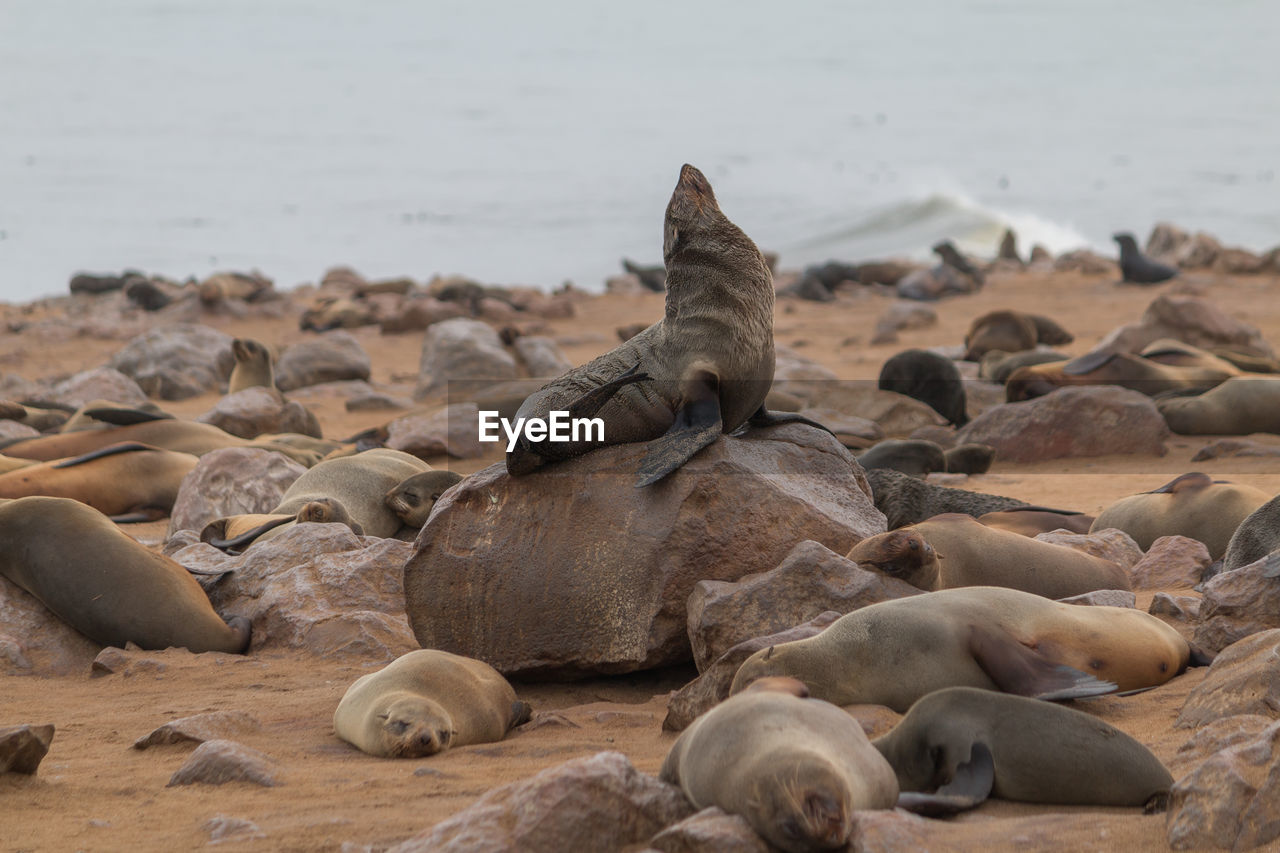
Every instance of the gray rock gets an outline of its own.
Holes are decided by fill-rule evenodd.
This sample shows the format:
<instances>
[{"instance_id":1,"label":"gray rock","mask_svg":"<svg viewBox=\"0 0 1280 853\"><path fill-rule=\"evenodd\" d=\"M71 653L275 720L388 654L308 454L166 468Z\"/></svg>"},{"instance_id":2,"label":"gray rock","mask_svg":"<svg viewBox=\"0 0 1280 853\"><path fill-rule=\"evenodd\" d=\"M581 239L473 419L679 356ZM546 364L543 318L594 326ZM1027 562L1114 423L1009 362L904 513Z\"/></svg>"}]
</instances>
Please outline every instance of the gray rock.
<instances>
[{"instance_id":1,"label":"gray rock","mask_svg":"<svg viewBox=\"0 0 1280 853\"><path fill-rule=\"evenodd\" d=\"M1164 616L1173 621L1185 623L1189 625L1194 623L1198 620L1201 601L1199 596L1172 595L1163 592L1156 592L1148 609L1148 613L1158 616Z\"/></svg>"},{"instance_id":2,"label":"gray rock","mask_svg":"<svg viewBox=\"0 0 1280 853\"><path fill-rule=\"evenodd\" d=\"M1241 714L1261 715L1280 720L1280 665L1280 628L1253 635L1226 648L1216 657L1205 678L1191 691L1175 723L1177 728L1198 727L1221 718Z\"/></svg>"},{"instance_id":3,"label":"gray rock","mask_svg":"<svg viewBox=\"0 0 1280 853\"><path fill-rule=\"evenodd\" d=\"M109 366L134 379L145 394L167 400L179 400L217 389L227 381L234 365L234 358L231 353L232 336L203 325L182 323L157 327L137 337L110 359Z\"/></svg>"},{"instance_id":4,"label":"gray rock","mask_svg":"<svg viewBox=\"0 0 1280 853\"><path fill-rule=\"evenodd\" d=\"M420 399L434 392L445 390L449 382L466 382L472 389L479 383L506 381L517 378L518 374L515 360L503 346L499 336L488 324L474 320L459 318L434 324L428 329L423 341L415 398Z\"/></svg>"},{"instance_id":5,"label":"gray rock","mask_svg":"<svg viewBox=\"0 0 1280 853\"><path fill-rule=\"evenodd\" d=\"M371 359L353 335L343 330L333 330L295 344L287 348L275 366L276 385L284 393L304 387L343 380L369 380L371 373Z\"/></svg>"},{"instance_id":6,"label":"gray rock","mask_svg":"<svg viewBox=\"0 0 1280 853\"><path fill-rule=\"evenodd\" d=\"M556 377L575 366L567 358L553 339L545 336L521 336L515 340L513 347L530 375L538 377Z\"/></svg>"},{"instance_id":7,"label":"gray rock","mask_svg":"<svg viewBox=\"0 0 1280 853\"><path fill-rule=\"evenodd\" d=\"M663 722L663 729L670 731L681 731L701 714L728 698L733 679L742 663L755 652L770 646L815 636L843 615L835 611L826 611L804 623L774 634L744 641L732 647L711 664L696 678L672 694L668 702L668 712Z\"/></svg>"},{"instance_id":8,"label":"gray rock","mask_svg":"<svg viewBox=\"0 0 1280 853\"><path fill-rule=\"evenodd\" d=\"M230 782L247 782L266 787L273 787L281 784L275 762L262 753L234 741L216 738L200 744L172 776L166 787L171 787L198 784L220 785Z\"/></svg>"},{"instance_id":9,"label":"gray rock","mask_svg":"<svg viewBox=\"0 0 1280 853\"><path fill-rule=\"evenodd\" d=\"M43 398L49 400L78 408L94 400L107 400L127 406L140 406L148 403L148 397L134 380L120 371L110 367L101 367L78 373L68 379L54 385Z\"/></svg>"},{"instance_id":10,"label":"gray rock","mask_svg":"<svg viewBox=\"0 0 1280 853\"><path fill-rule=\"evenodd\" d=\"M0 774L13 773L32 775L36 773L39 765L47 753L55 732L54 724L44 725L19 725L0 728Z\"/></svg>"},{"instance_id":11,"label":"gray rock","mask_svg":"<svg viewBox=\"0 0 1280 853\"><path fill-rule=\"evenodd\" d=\"M925 427L945 425L945 419L927 404L905 395L877 388L875 382L854 381L816 382L789 382L787 388L807 401L809 406L834 410L875 422L885 437L905 437Z\"/></svg>"},{"instance_id":12,"label":"gray rock","mask_svg":"<svg viewBox=\"0 0 1280 853\"><path fill-rule=\"evenodd\" d=\"M751 827L744 817L728 814L714 806L703 810L668 827L653 837L649 842L650 849L667 853L770 853L771 847Z\"/></svg>"},{"instance_id":13,"label":"gray rock","mask_svg":"<svg viewBox=\"0 0 1280 853\"><path fill-rule=\"evenodd\" d=\"M1241 568L1216 575L1204 584L1200 616L1201 620L1194 636L1194 644L1205 651L1216 652L1252 634L1280 627L1280 551Z\"/></svg>"},{"instance_id":14,"label":"gray rock","mask_svg":"<svg viewBox=\"0 0 1280 853\"><path fill-rule=\"evenodd\" d=\"M288 400L278 391L273 388L259 386L246 388L222 397L211 410L194 418L198 422L214 425L233 435L250 440L265 433L297 433L319 438L321 434L320 426L315 416L299 402Z\"/></svg>"},{"instance_id":15,"label":"gray rock","mask_svg":"<svg viewBox=\"0 0 1280 853\"><path fill-rule=\"evenodd\" d=\"M997 458L1004 462L1031 462L1068 457L1082 457L1115 454L1163 455L1166 451L1163 442L1170 434L1167 424L1150 398L1136 391L1115 386L1080 386L1062 388L1032 400L995 406L962 428L956 442L986 444L996 448Z\"/></svg>"},{"instance_id":16,"label":"gray rock","mask_svg":"<svg viewBox=\"0 0 1280 853\"><path fill-rule=\"evenodd\" d=\"M1212 562L1209 552L1205 545L1197 540L1177 535L1161 537L1155 540L1144 557L1129 569L1132 586L1135 590L1191 588L1200 583L1201 578Z\"/></svg>"},{"instance_id":17,"label":"gray rock","mask_svg":"<svg viewBox=\"0 0 1280 853\"><path fill-rule=\"evenodd\" d=\"M797 542L812 538L842 552L864 537L884 530L883 517L872 507L864 477L850 453L827 433L802 425L787 425L717 440L663 482L641 490L633 482L647 446L641 442L606 448L512 479L500 463L472 475L443 496L419 536L415 554L404 569L411 622L421 645L484 659L503 673L569 676L627 672L686 661L692 656L686 631L686 601L699 580L730 580L774 568Z\"/></svg>"},{"instance_id":18,"label":"gray rock","mask_svg":"<svg viewBox=\"0 0 1280 853\"><path fill-rule=\"evenodd\" d=\"M1035 538L1040 541L1072 548L1115 563L1126 570L1130 569L1143 558L1143 552L1133 538L1123 531L1115 528L1107 528L1085 534L1070 533L1064 530L1038 534Z\"/></svg>"},{"instance_id":19,"label":"gray rock","mask_svg":"<svg viewBox=\"0 0 1280 853\"><path fill-rule=\"evenodd\" d=\"M152 746L189 742L199 743L219 739L225 739L258 731L262 725L253 715L243 711L213 711L172 720L136 740L133 745L133 749L144 750Z\"/></svg>"},{"instance_id":20,"label":"gray rock","mask_svg":"<svg viewBox=\"0 0 1280 853\"><path fill-rule=\"evenodd\" d=\"M919 589L882 573L866 570L815 541L805 541L796 545L775 569L745 576L736 581L700 581L695 585L687 604L688 634L697 668L702 672L732 647L751 638L773 634L809 620L825 611L850 612L870 604L921 593Z\"/></svg>"},{"instance_id":21,"label":"gray rock","mask_svg":"<svg viewBox=\"0 0 1280 853\"><path fill-rule=\"evenodd\" d=\"M1096 590L1086 593L1058 600L1063 603L1088 606L1103 606L1136 608L1136 597L1133 592L1126 590Z\"/></svg>"},{"instance_id":22,"label":"gray rock","mask_svg":"<svg viewBox=\"0 0 1280 853\"><path fill-rule=\"evenodd\" d=\"M646 841L667 826L687 817L693 810L680 789L636 770L625 756L616 752L605 752L556 765L532 777L491 790L465 810L392 848L388 853L467 853L504 850L525 853L562 853L566 851L614 851Z\"/></svg>"},{"instance_id":23,"label":"gray rock","mask_svg":"<svg viewBox=\"0 0 1280 853\"><path fill-rule=\"evenodd\" d=\"M479 408L473 401L449 405L426 414L410 414L390 422L385 446L423 458L446 454L455 458L477 458L484 455L485 446L479 440L478 420Z\"/></svg>"},{"instance_id":24,"label":"gray rock","mask_svg":"<svg viewBox=\"0 0 1280 853\"><path fill-rule=\"evenodd\" d=\"M265 839L266 835L257 824L245 819L234 818L223 815L216 815L203 823L203 830L208 833L211 845L229 841L233 842Z\"/></svg>"},{"instance_id":25,"label":"gray rock","mask_svg":"<svg viewBox=\"0 0 1280 853\"><path fill-rule=\"evenodd\" d=\"M204 454L194 469L183 478L171 515L168 534L171 538L177 530L189 529L198 531L215 519L231 515L265 513L276 507L287 488L305 471L305 467L282 454L256 448L227 448Z\"/></svg>"},{"instance_id":26,"label":"gray rock","mask_svg":"<svg viewBox=\"0 0 1280 853\"><path fill-rule=\"evenodd\" d=\"M417 647L405 618L402 572L413 546L400 540L357 537L346 525L305 523L292 528L219 565L227 574L206 590L216 611L247 616L252 622L252 650L289 648L302 649L320 657L387 662ZM177 563L186 566L193 551L197 564L206 557L203 542L172 554Z\"/></svg>"}]
</instances>

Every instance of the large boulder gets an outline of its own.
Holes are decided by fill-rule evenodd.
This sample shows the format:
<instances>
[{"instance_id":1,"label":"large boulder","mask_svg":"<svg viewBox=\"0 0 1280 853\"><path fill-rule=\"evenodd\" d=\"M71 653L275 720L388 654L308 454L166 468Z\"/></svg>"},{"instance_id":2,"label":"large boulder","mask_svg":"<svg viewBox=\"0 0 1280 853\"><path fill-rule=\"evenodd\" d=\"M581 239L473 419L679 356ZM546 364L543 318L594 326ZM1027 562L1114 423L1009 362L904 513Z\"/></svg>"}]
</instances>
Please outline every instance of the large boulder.
<instances>
[{"instance_id":1,"label":"large boulder","mask_svg":"<svg viewBox=\"0 0 1280 853\"><path fill-rule=\"evenodd\" d=\"M773 634L809 620L826 610L847 613L867 605L920 593L919 589L905 582L879 572L868 571L817 542L805 541L796 545L777 567L766 572L744 576L736 581L703 580L696 583L687 605L688 633L696 665L701 672L736 644L752 638Z\"/></svg>"},{"instance_id":2,"label":"large boulder","mask_svg":"<svg viewBox=\"0 0 1280 853\"><path fill-rule=\"evenodd\" d=\"M358 537L346 525L302 523L236 557L227 557L204 543L195 543L171 555L179 563L198 573L214 607L220 614L245 616L252 621L251 649L303 649L316 656L388 662L416 647L404 614L402 568L413 547L399 540Z\"/></svg>"},{"instance_id":3,"label":"large boulder","mask_svg":"<svg viewBox=\"0 0 1280 853\"><path fill-rule=\"evenodd\" d=\"M369 380L371 373L371 360L356 338L346 331L335 330L292 345L286 349L275 366L276 385L281 391L288 392L303 387L344 380Z\"/></svg>"},{"instance_id":4,"label":"large boulder","mask_svg":"<svg viewBox=\"0 0 1280 853\"><path fill-rule=\"evenodd\" d=\"M530 376L541 377L556 377L574 367L552 338L538 335L530 335L517 338L512 345Z\"/></svg>"},{"instance_id":5,"label":"large boulder","mask_svg":"<svg viewBox=\"0 0 1280 853\"><path fill-rule=\"evenodd\" d=\"M211 410L194 418L197 422L210 424L241 438L252 439L265 433L297 433L319 438L322 434L316 416L299 402L288 400L274 388L254 386L223 396Z\"/></svg>"},{"instance_id":6,"label":"large boulder","mask_svg":"<svg viewBox=\"0 0 1280 853\"><path fill-rule=\"evenodd\" d=\"M1201 541L1175 535L1157 538L1152 544L1146 555L1129 569L1131 583L1134 590L1155 589L1163 590L1195 587L1199 583L1205 571L1213 563L1207 548Z\"/></svg>"},{"instance_id":7,"label":"large boulder","mask_svg":"<svg viewBox=\"0 0 1280 853\"><path fill-rule=\"evenodd\" d=\"M1033 462L1066 457L1082 457L1117 454L1164 455L1164 441L1170 434L1167 424L1150 398L1136 391L1114 386L1082 386L1062 388L1032 400L995 406L962 428L957 437L957 444L972 443L986 444L996 448L996 457L1003 462Z\"/></svg>"},{"instance_id":8,"label":"large boulder","mask_svg":"<svg viewBox=\"0 0 1280 853\"><path fill-rule=\"evenodd\" d=\"M1199 347L1229 347L1254 355L1270 358L1276 356L1273 348L1264 340L1256 327L1230 316L1212 302L1196 296L1165 293L1153 300L1144 312L1139 322L1118 327L1111 332L1095 347L1095 351L1107 350L1137 353L1159 339L1170 338Z\"/></svg>"},{"instance_id":9,"label":"large boulder","mask_svg":"<svg viewBox=\"0 0 1280 853\"><path fill-rule=\"evenodd\" d=\"M556 853L591 850L614 851L637 845L694 812L681 789L640 772L619 752L603 752L550 767L534 776L489 791L469 807L432 828L390 849L388 853L464 853L506 850L527 853Z\"/></svg>"},{"instance_id":10,"label":"large boulder","mask_svg":"<svg viewBox=\"0 0 1280 853\"><path fill-rule=\"evenodd\" d=\"M484 322L462 318L433 323L424 335L415 398L421 399L432 393L445 390L449 382L467 382L469 388L475 388L477 382L497 382L515 379L519 374L515 359L504 347L496 331Z\"/></svg>"},{"instance_id":11,"label":"large boulder","mask_svg":"<svg viewBox=\"0 0 1280 853\"><path fill-rule=\"evenodd\" d=\"M290 485L306 471L305 467L283 454L256 448L225 448L202 455L195 468L183 478L170 516L169 535L184 529L201 530L214 519L233 515L266 513L275 508Z\"/></svg>"},{"instance_id":12,"label":"large boulder","mask_svg":"<svg viewBox=\"0 0 1280 853\"><path fill-rule=\"evenodd\" d=\"M1177 728L1200 727L1220 718L1245 714L1265 716L1280 719L1280 668L1276 663L1280 658L1280 629L1273 629L1250 636L1231 645L1216 657L1205 678L1191 691L1175 723Z\"/></svg>"},{"instance_id":13,"label":"large boulder","mask_svg":"<svg viewBox=\"0 0 1280 853\"><path fill-rule=\"evenodd\" d=\"M641 852L658 851L662 853L769 853L773 848L755 832L746 819L740 815L727 813L717 807L711 806L663 830L649 841L649 848Z\"/></svg>"},{"instance_id":14,"label":"large boulder","mask_svg":"<svg viewBox=\"0 0 1280 853\"><path fill-rule=\"evenodd\" d=\"M42 399L78 408L94 400L105 400L127 406L140 406L149 402L147 396L133 379L118 370L108 367L101 367L78 373L67 379L54 385Z\"/></svg>"},{"instance_id":15,"label":"large boulder","mask_svg":"<svg viewBox=\"0 0 1280 853\"><path fill-rule=\"evenodd\" d=\"M423 458L447 454L455 458L478 458L484 454L484 445L480 442L478 428L479 408L473 401L449 405L432 412L407 414L388 423L385 446Z\"/></svg>"},{"instance_id":16,"label":"large boulder","mask_svg":"<svg viewBox=\"0 0 1280 853\"><path fill-rule=\"evenodd\" d=\"M1250 850L1280 838L1280 721L1255 736L1218 751L1173 785L1166 821L1167 836L1170 847L1175 850L1206 849Z\"/></svg>"},{"instance_id":17,"label":"large boulder","mask_svg":"<svg viewBox=\"0 0 1280 853\"><path fill-rule=\"evenodd\" d=\"M1143 551L1129 534L1116 528L1108 528L1084 534L1073 533L1062 529L1039 534L1033 538L1046 543L1068 547L1114 563L1128 571L1143 559Z\"/></svg>"},{"instance_id":18,"label":"large boulder","mask_svg":"<svg viewBox=\"0 0 1280 853\"><path fill-rule=\"evenodd\" d=\"M1208 652L1216 652L1252 634L1280 627L1280 551L1241 568L1216 575L1204 584L1199 624L1194 636L1196 646Z\"/></svg>"},{"instance_id":19,"label":"large boulder","mask_svg":"<svg viewBox=\"0 0 1280 853\"><path fill-rule=\"evenodd\" d=\"M872 505L866 480L852 455L829 434L803 425L787 425L721 438L659 484L638 490L633 483L648 446L641 443L612 446L513 479L501 463L472 475L441 498L417 541L417 550L404 569L410 619L421 645L484 659L505 674L568 677L632 671L687 661L692 655L686 631L686 601L699 580L732 580L776 567L796 543L812 538L841 553L863 538L885 530L883 516Z\"/></svg>"},{"instance_id":20,"label":"large boulder","mask_svg":"<svg viewBox=\"0 0 1280 853\"><path fill-rule=\"evenodd\" d=\"M132 378L147 395L167 400L180 400L218 389L227 381L234 365L234 358L231 352L232 336L204 325L183 323L157 327L137 337L110 359L109 366Z\"/></svg>"}]
</instances>

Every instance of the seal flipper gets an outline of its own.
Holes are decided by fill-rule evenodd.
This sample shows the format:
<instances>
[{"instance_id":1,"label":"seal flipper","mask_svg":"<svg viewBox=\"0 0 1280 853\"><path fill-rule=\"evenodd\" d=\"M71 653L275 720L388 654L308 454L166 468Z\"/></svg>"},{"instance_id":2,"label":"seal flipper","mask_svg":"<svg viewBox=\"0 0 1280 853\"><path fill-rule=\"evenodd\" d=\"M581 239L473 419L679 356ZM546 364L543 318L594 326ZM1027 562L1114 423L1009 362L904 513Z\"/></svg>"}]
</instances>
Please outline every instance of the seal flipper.
<instances>
[{"instance_id":1,"label":"seal flipper","mask_svg":"<svg viewBox=\"0 0 1280 853\"><path fill-rule=\"evenodd\" d=\"M60 469L72 467L98 459L124 453L143 451L153 451L161 449L137 442L123 442L114 444L75 457L67 458L50 466L55 469Z\"/></svg>"},{"instance_id":2,"label":"seal flipper","mask_svg":"<svg viewBox=\"0 0 1280 853\"><path fill-rule=\"evenodd\" d=\"M649 374L639 371L640 363L639 362L617 377L585 393L568 405L567 410L572 418L588 418L594 416L622 387L650 379Z\"/></svg>"},{"instance_id":3,"label":"seal flipper","mask_svg":"<svg viewBox=\"0 0 1280 853\"><path fill-rule=\"evenodd\" d=\"M1068 375L1085 375L1104 366L1116 358L1118 354L1116 351L1104 349L1087 353L1069 361L1061 367L1061 373Z\"/></svg>"},{"instance_id":4,"label":"seal flipper","mask_svg":"<svg viewBox=\"0 0 1280 853\"><path fill-rule=\"evenodd\" d=\"M1048 700L1074 699L1111 693L1118 689L1115 683L1103 681L1087 673L1056 662L1028 648L1004 631L996 632L974 624L970 629L969 650L977 663L1002 692Z\"/></svg>"},{"instance_id":5,"label":"seal flipper","mask_svg":"<svg viewBox=\"0 0 1280 853\"><path fill-rule=\"evenodd\" d=\"M241 549L234 552L239 553L243 546L247 546L264 533L279 526L296 520L296 515L285 515L264 523L231 539L223 539L218 537L214 531L212 523L202 531L201 540L220 550L231 553L233 549Z\"/></svg>"},{"instance_id":6,"label":"seal flipper","mask_svg":"<svg viewBox=\"0 0 1280 853\"><path fill-rule=\"evenodd\" d=\"M521 700L517 700L512 703L511 710L511 719L507 727L508 731L526 723L531 719L532 711L532 707L527 703Z\"/></svg>"},{"instance_id":7,"label":"seal flipper","mask_svg":"<svg viewBox=\"0 0 1280 853\"><path fill-rule=\"evenodd\" d=\"M915 813L930 816L944 816L975 808L988 798L994 785L994 761L989 749L983 742L975 741L971 746L968 759L956 765L949 781L933 793L904 792L899 795L898 806Z\"/></svg>"},{"instance_id":8,"label":"seal flipper","mask_svg":"<svg viewBox=\"0 0 1280 853\"><path fill-rule=\"evenodd\" d=\"M647 453L638 471L637 488L647 486L657 482L680 467L702 449L713 443L723 430L722 417L714 380L703 379L693 384L694 393L687 396L685 402L677 412L673 424L664 435L649 442Z\"/></svg>"},{"instance_id":9,"label":"seal flipper","mask_svg":"<svg viewBox=\"0 0 1280 853\"><path fill-rule=\"evenodd\" d=\"M91 419L116 426L126 426L159 420L174 420L174 415L163 412L155 412L138 409L122 407L99 407L101 408L86 409L84 414Z\"/></svg>"},{"instance_id":10,"label":"seal flipper","mask_svg":"<svg viewBox=\"0 0 1280 853\"><path fill-rule=\"evenodd\" d=\"M126 513L108 516L111 521L117 524L140 523L154 521L168 516L168 511L158 507L142 507Z\"/></svg>"},{"instance_id":11,"label":"seal flipper","mask_svg":"<svg viewBox=\"0 0 1280 853\"><path fill-rule=\"evenodd\" d=\"M793 412L784 412L780 413L767 411L762 404L759 409L748 418L748 423L751 427L760 428L766 428L791 423L802 423L822 430L834 436L833 432L823 424Z\"/></svg>"},{"instance_id":12,"label":"seal flipper","mask_svg":"<svg viewBox=\"0 0 1280 853\"><path fill-rule=\"evenodd\" d=\"M1176 494L1186 491L1198 490L1206 488L1215 483L1210 476L1201 472L1191 472L1179 476L1165 484L1153 490L1144 493L1147 494Z\"/></svg>"}]
</instances>

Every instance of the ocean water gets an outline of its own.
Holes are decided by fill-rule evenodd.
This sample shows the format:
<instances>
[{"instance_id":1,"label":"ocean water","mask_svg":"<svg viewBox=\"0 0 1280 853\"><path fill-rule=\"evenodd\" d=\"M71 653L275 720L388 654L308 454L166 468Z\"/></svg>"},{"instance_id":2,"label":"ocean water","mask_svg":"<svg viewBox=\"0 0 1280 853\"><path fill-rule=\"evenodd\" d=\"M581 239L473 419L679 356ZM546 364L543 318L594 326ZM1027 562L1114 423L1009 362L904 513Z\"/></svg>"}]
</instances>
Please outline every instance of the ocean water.
<instances>
[{"instance_id":1,"label":"ocean water","mask_svg":"<svg viewBox=\"0 0 1280 853\"><path fill-rule=\"evenodd\" d=\"M853 260L896 254L923 256L941 236L990 254L1006 224L1016 227L1024 251L1035 241L1055 251L1083 245L1112 253L1111 232L1125 228L1142 236L1166 219L1257 251L1280 243L1280 5L1270 0L1127 0L921 0L897 4L829 1L655 0L639 3L393 0L2 0L0 24L0 300L63 292L71 273L133 267L181 278L222 269L259 268L285 287L317 279L331 264L350 264L369 276L463 273L493 283L600 287L624 255L646 263L660 261L662 212L682 162L706 171L727 214L788 267L829 258Z\"/></svg>"}]
</instances>

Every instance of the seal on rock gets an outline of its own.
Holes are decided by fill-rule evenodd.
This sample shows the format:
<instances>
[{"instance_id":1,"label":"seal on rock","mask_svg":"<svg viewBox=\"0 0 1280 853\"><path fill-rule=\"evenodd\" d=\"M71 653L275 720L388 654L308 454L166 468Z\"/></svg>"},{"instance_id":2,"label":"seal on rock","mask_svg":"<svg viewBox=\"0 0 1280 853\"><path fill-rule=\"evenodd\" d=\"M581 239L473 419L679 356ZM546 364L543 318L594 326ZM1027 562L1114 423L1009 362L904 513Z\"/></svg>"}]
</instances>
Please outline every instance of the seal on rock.
<instances>
[{"instance_id":1,"label":"seal on rock","mask_svg":"<svg viewBox=\"0 0 1280 853\"><path fill-rule=\"evenodd\" d=\"M910 349L894 355L885 362L879 374L878 388L903 394L925 403L958 428L968 423L965 392L959 372L951 360L937 353L921 349Z\"/></svg>"},{"instance_id":2,"label":"seal on rock","mask_svg":"<svg viewBox=\"0 0 1280 853\"><path fill-rule=\"evenodd\" d=\"M1118 244L1120 253L1119 263L1122 274L1122 281L1137 284L1158 284L1180 274L1176 268L1154 261L1144 255L1139 249L1133 235L1127 232L1113 233L1113 239Z\"/></svg>"},{"instance_id":3,"label":"seal on rock","mask_svg":"<svg viewBox=\"0 0 1280 853\"><path fill-rule=\"evenodd\" d=\"M942 514L915 525L866 538L852 548L847 558L860 564L870 564L919 588L929 590L980 586L1003 587L1037 594L1052 599L1061 599L1101 589L1131 589L1127 573L1113 562L1070 548L1048 543L985 525L967 514Z\"/></svg>"},{"instance_id":4,"label":"seal on rock","mask_svg":"<svg viewBox=\"0 0 1280 853\"><path fill-rule=\"evenodd\" d=\"M938 690L917 701L893 729L872 743L894 769L901 792L898 805L927 814L976 806L989 796L1019 802L1073 805L1128 806L1164 805L1173 782L1171 774L1144 745L1092 715L1048 702L965 687Z\"/></svg>"},{"instance_id":5,"label":"seal on rock","mask_svg":"<svg viewBox=\"0 0 1280 853\"><path fill-rule=\"evenodd\" d=\"M255 340L238 338L232 341L232 353L236 361L229 380L228 393L233 393L251 387L275 388L274 370L271 352L265 345Z\"/></svg>"},{"instance_id":6,"label":"seal on rock","mask_svg":"<svg viewBox=\"0 0 1280 853\"><path fill-rule=\"evenodd\" d=\"M849 839L856 810L893 808L899 793L893 769L870 744L859 723L841 709L822 700L798 697L784 682L775 689L751 690L732 697L698 717L677 739L661 767L660 779L680 787L697 810L714 806L745 819L760 836L784 851L809 851L842 848Z\"/></svg>"},{"instance_id":7,"label":"seal on rock","mask_svg":"<svg viewBox=\"0 0 1280 853\"><path fill-rule=\"evenodd\" d=\"M1152 491L1123 498L1104 509L1092 524L1091 530L1117 528L1130 535L1143 550L1149 549L1154 541L1162 536L1179 535L1198 540L1205 544L1212 559L1222 558L1235 531L1248 516L1271 499L1271 495L1253 487L1214 480L1204 473L1194 472L1182 475Z\"/></svg>"},{"instance_id":8,"label":"seal on rock","mask_svg":"<svg viewBox=\"0 0 1280 853\"><path fill-rule=\"evenodd\" d=\"M661 320L609 352L556 378L523 402L517 417L546 419L551 411L567 411L570 418L598 416L604 423L604 441L532 442L524 435L506 457L508 473L525 475L549 462L578 456L603 445L649 441L649 450L640 468L637 486L650 485L666 476L719 436L749 424L758 427L798 421L822 427L795 414L770 414L763 405L773 379L775 358L773 332L774 288L766 261L752 240L721 213L708 180L695 168L685 164L665 214L664 259L667 271L665 316Z\"/></svg>"},{"instance_id":9,"label":"seal on rock","mask_svg":"<svg viewBox=\"0 0 1280 853\"><path fill-rule=\"evenodd\" d=\"M746 660L735 675L730 693L738 693L759 676L791 676L805 683L812 695L838 705L878 703L903 713L922 696L944 687L968 686L1047 699L1073 698L1161 685L1181 672L1190 660L1191 648L1178 632L1155 617L1132 608L1062 604L1031 593L993 586L941 590L873 604L846 614L816 636L763 649Z\"/></svg>"},{"instance_id":10,"label":"seal on rock","mask_svg":"<svg viewBox=\"0 0 1280 853\"><path fill-rule=\"evenodd\" d=\"M240 616L224 622L214 611L203 589L180 564L148 549L118 529L105 515L79 501L53 497L29 497L0 503L0 573L39 600L60 619L97 643L123 648L129 641L147 650L181 646L195 653L210 651L243 653L249 645L250 623Z\"/></svg>"},{"instance_id":11,"label":"seal on rock","mask_svg":"<svg viewBox=\"0 0 1280 853\"><path fill-rule=\"evenodd\" d=\"M530 706L518 700L512 687L495 669L481 661L433 649L422 649L405 654L382 669L359 678L347 690L334 713L333 723L336 735L369 755L391 758L417 758L433 755L452 747L503 740L507 733L530 718Z\"/></svg>"},{"instance_id":12,"label":"seal on rock","mask_svg":"<svg viewBox=\"0 0 1280 853\"><path fill-rule=\"evenodd\" d=\"M109 446L88 454L58 461L38 463L0 475L0 498L15 498L38 495L69 498L86 504L120 522L129 521L147 521L166 516L172 510L182 480L198 463L197 456L151 447L134 441Z\"/></svg>"}]
</instances>

